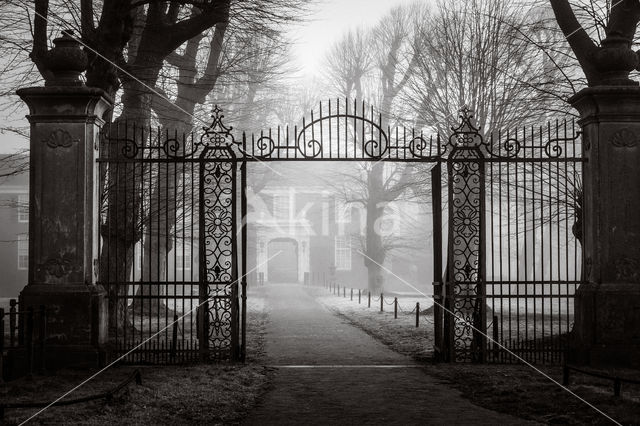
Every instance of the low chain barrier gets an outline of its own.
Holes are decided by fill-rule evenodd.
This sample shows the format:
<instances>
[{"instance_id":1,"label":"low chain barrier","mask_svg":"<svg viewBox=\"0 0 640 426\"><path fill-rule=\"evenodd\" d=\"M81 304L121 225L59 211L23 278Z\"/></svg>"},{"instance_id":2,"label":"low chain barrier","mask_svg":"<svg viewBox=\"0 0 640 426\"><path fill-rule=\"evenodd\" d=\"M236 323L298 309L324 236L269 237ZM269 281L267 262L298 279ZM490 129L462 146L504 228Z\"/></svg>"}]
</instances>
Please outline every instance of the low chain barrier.
<instances>
[{"instance_id":1,"label":"low chain barrier","mask_svg":"<svg viewBox=\"0 0 640 426\"><path fill-rule=\"evenodd\" d=\"M565 364L563 368L563 385L568 387L570 380L570 372L572 371L586 375L603 379L613 381L613 389L615 397L620 397L621 393L621 388L622 383L635 384L637 385L640 384L640 380L638 380L609 375L601 372L591 371L583 369L567 364Z\"/></svg>"},{"instance_id":2,"label":"low chain barrier","mask_svg":"<svg viewBox=\"0 0 640 426\"><path fill-rule=\"evenodd\" d=\"M415 319L415 326L417 329L420 325L420 318L421 314L420 307L420 302L416 302L415 306L410 310L407 308L403 308L398 300L398 297L394 297L392 301L388 298L385 298L384 293L380 293L378 297L374 296L367 290L349 288L348 292L350 300L353 301L357 290L357 300L358 304L362 304L363 297L366 293L366 299L367 307L371 308L372 301L376 306L379 302L379 312L385 312L385 306L393 306L394 319L398 319L398 314L399 312L407 316L410 315L414 315ZM347 287L342 285L342 287L333 280L323 282L324 286L329 292L338 296L347 297ZM425 317L424 320L433 325L433 321Z\"/></svg>"}]
</instances>

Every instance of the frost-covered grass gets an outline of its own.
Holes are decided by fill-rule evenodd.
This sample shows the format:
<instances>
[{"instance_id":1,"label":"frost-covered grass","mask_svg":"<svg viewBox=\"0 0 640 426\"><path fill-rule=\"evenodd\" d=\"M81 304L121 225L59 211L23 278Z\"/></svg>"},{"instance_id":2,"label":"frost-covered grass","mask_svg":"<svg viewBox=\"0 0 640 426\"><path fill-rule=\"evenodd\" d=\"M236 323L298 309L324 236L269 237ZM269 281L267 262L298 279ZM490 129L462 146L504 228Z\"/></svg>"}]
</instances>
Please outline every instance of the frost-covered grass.
<instances>
[{"instance_id":1,"label":"frost-covered grass","mask_svg":"<svg viewBox=\"0 0 640 426\"><path fill-rule=\"evenodd\" d=\"M117 394L111 402L103 400L50 408L33 420L32 424L102 425L107 424L237 424L249 412L266 389L269 381L270 370L258 364L263 351L263 336L266 319L264 304L258 294L248 300L248 364L199 364L179 366L121 366L111 368L73 393L69 398L77 398L101 393L112 389L124 380L136 367L141 370L142 385L131 384ZM0 400L4 402L28 401L33 402L48 402L54 400L93 374L96 370L62 370L53 374L37 375L31 380L24 378L0 385ZM31 409L6 409L4 420L0 424L19 424L38 410Z\"/></svg>"},{"instance_id":2,"label":"frost-covered grass","mask_svg":"<svg viewBox=\"0 0 640 426\"><path fill-rule=\"evenodd\" d=\"M432 299L417 295L403 295L398 298L398 318L394 319L393 297L389 296L384 298L383 312L380 312L380 298L372 296L371 307L368 307L367 296L362 296L360 305L356 293L353 300L350 299L350 293L348 289L346 297L336 295L323 288L317 288L317 300L326 307L397 351L422 360L431 359L433 350L433 312L430 308L433 304ZM415 314L416 302L420 303L419 327L415 328Z\"/></svg>"}]
</instances>

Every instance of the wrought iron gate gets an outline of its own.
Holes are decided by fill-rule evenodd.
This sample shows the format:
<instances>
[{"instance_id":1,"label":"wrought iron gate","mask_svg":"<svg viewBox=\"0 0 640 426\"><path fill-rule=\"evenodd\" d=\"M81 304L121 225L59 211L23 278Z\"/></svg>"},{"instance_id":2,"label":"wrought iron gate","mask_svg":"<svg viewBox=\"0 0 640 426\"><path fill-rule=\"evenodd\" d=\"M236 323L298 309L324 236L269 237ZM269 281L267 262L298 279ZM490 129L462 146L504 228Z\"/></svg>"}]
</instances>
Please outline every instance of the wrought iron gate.
<instances>
[{"instance_id":1,"label":"wrought iron gate","mask_svg":"<svg viewBox=\"0 0 640 426\"><path fill-rule=\"evenodd\" d=\"M101 216L100 281L108 291L112 350L115 357L124 356L126 362L179 363L191 360L242 359L245 353L245 341L246 263L238 260L246 250L246 229L238 218L246 213L246 168L239 147L229 129L223 123L221 109L214 108L212 123L199 134L171 132L116 123L103 129L102 154L98 161L103 195Z\"/></svg>"},{"instance_id":2,"label":"wrought iron gate","mask_svg":"<svg viewBox=\"0 0 640 426\"><path fill-rule=\"evenodd\" d=\"M573 303L575 291L582 280L581 227L581 169L583 161L579 135L572 123L555 121L543 127L525 127L484 137L473 122L473 112L463 107L460 116L460 123L450 136L443 152L442 162L446 167L448 197L447 266L443 279L444 285L436 281L434 294L437 300L443 301L443 308L435 307L436 351L440 358L454 362L561 362L568 347L568 340L573 321Z\"/></svg>"},{"instance_id":3,"label":"wrought iron gate","mask_svg":"<svg viewBox=\"0 0 640 426\"><path fill-rule=\"evenodd\" d=\"M474 125L471 111L462 109L459 126L446 138L437 135L428 137L412 129L385 126L382 115L361 103L337 102L320 105L319 114L300 125L244 135L237 143L218 106L213 109L213 123L199 133L149 129L118 122L104 128L99 166L102 198L100 216L100 282L108 290L112 352L130 362L175 363L192 360L243 359L246 351L247 200L247 165L253 162L288 161L359 161L403 163L426 163L430 169L433 214L434 308L435 353L449 361L512 362L521 357L532 362L558 361L562 357L573 314L573 296L582 276L579 241L581 155L578 133L564 121L536 131L524 129L484 137Z\"/></svg>"}]
</instances>

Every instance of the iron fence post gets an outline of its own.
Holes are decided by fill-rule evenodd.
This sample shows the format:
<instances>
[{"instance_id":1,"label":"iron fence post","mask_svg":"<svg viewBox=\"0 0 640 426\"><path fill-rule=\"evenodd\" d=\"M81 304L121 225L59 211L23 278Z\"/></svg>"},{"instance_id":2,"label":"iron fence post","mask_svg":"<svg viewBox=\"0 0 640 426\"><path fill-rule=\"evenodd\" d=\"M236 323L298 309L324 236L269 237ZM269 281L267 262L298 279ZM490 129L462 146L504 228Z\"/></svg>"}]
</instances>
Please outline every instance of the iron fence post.
<instances>
[{"instance_id":1,"label":"iron fence post","mask_svg":"<svg viewBox=\"0 0 640 426\"><path fill-rule=\"evenodd\" d=\"M5 315L5 310L1 308L0 309L0 330L2 330L2 334L0 336L0 383L2 383L3 379L3 364L4 342L5 319L4 317Z\"/></svg>"},{"instance_id":2,"label":"iron fence post","mask_svg":"<svg viewBox=\"0 0 640 426\"><path fill-rule=\"evenodd\" d=\"M40 316L39 321L40 319L39 330L39 349L40 355L39 353L40 359L39 368L41 373L45 371L45 353L46 331L46 324L47 320L46 315L46 309L44 305L40 305Z\"/></svg>"},{"instance_id":3,"label":"iron fence post","mask_svg":"<svg viewBox=\"0 0 640 426\"><path fill-rule=\"evenodd\" d=\"M394 300L394 319L397 319L398 304L397 297L395 297Z\"/></svg>"},{"instance_id":4,"label":"iron fence post","mask_svg":"<svg viewBox=\"0 0 640 426\"><path fill-rule=\"evenodd\" d=\"M17 303L15 299L11 299L10 302L9 318L10 338L10 347L14 347L16 344L16 337L17 313L16 305Z\"/></svg>"},{"instance_id":5,"label":"iron fence post","mask_svg":"<svg viewBox=\"0 0 640 426\"><path fill-rule=\"evenodd\" d=\"M443 324L442 287L440 281L442 278L442 178L442 167L440 162L437 162L431 170L432 204L433 230L433 258L434 266L433 270L434 326L434 358L439 361L442 357L443 345ZM440 145L438 143L438 154L440 155ZM417 315L416 324L419 321ZM437 159L442 160L441 156Z\"/></svg>"},{"instance_id":6,"label":"iron fence post","mask_svg":"<svg viewBox=\"0 0 640 426\"><path fill-rule=\"evenodd\" d=\"M33 336L34 318L34 314L33 307L29 307L27 310L26 338L27 365L27 373L28 377L33 377Z\"/></svg>"},{"instance_id":7,"label":"iron fence post","mask_svg":"<svg viewBox=\"0 0 640 426\"><path fill-rule=\"evenodd\" d=\"M362 303L361 302L361 289L358 289L358 304Z\"/></svg>"},{"instance_id":8,"label":"iron fence post","mask_svg":"<svg viewBox=\"0 0 640 426\"><path fill-rule=\"evenodd\" d=\"M416 302L416 322L415 320L416 328L420 327L419 326L419 322L420 308L420 303L418 302Z\"/></svg>"},{"instance_id":9,"label":"iron fence post","mask_svg":"<svg viewBox=\"0 0 640 426\"><path fill-rule=\"evenodd\" d=\"M380 293L380 312L383 312L384 311L383 306L384 301L383 297L383 293Z\"/></svg>"},{"instance_id":10,"label":"iron fence post","mask_svg":"<svg viewBox=\"0 0 640 426\"><path fill-rule=\"evenodd\" d=\"M246 313L247 307L247 297L246 293L247 289L247 283L246 279L242 279L242 321L241 328L242 326L241 335L241 360L244 362L246 358L246 343L247 317Z\"/></svg>"},{"instance_id":11,"label":"iron fence post","mask_svg":"<svg viewBox=\"0 0 640 426\"><path fill-rule=\"evenodd\" d=\"M177 313L174 313L174 321L172 327L172 339L170 351L170 356L171 362L175 362L176 358L177 337L178 337L178 317Z\"/></svg>"},{"instance_id":12,"label":"iron fence post","mask_svg":"<svg viewBox=\"0 0 640 426\"><path fill-rule=\"evenodd\" d=\"M371 306L371 294L372 293L368 292L368 308L372 307Z\"/></svg>"},{"instance_id":13,"label":"iron fence post","mask_svg":"<svg viewBox=\"0 0 640 426\"><path fill-rule=\"evenodd\" d=\"M499 347L498 343L499 335L498 320L498 316L494 315L493 317L492 328L493 333L492 339L493 337L493 343L492 345L494 350L493 351L494 361L498 359L499 355Z\"/></svg>"}]
</instances>

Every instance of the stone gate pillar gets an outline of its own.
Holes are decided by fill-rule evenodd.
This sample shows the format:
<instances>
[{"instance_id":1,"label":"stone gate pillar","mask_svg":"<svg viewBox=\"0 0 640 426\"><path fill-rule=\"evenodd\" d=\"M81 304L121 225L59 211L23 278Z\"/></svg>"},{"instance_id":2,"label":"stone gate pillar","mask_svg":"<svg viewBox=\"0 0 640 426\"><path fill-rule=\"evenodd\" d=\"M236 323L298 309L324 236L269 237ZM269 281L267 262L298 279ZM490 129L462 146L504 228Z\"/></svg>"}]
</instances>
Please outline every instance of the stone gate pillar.
<instances>
[{"instance_id":1,"label":"stone gate pillar","mask_svg":"<svg viewBox=\"0 0 640 426\"><path fill-rule=\"evenodd\" d=\"M587 161L583 167L584 253L584 283L580 286L576 294L575 324L572 346L572 355L575 361L597 365L616 365L640 367L640 87L626 86L600 86L582 90L571 98L570 102L580 113L580 124L583 130L583 155Z\"/></svg>"},{"instance_id":2,"label":"stone gate pillar","mask_svg":"<svg viewBox=\"0 0 640 426\"><path fill-rule=\"evenodd\" d=\"M87 65L86 55L74 39L63 31L63 36L54 40L55 48L49 52L48 63L55 75L45 82L45 86L20 89L17 93L29 106L30 139L29 260L28 283L20 294L20 311L43 305L47 308L46 343L46 362L52 366L68 365L80 362L99 362L100 349L107 339L107 315L105 291L96 284L97 269L97 176L95 160L98 150L99 127L104 123L103 117L113 104L102 89L86 87L78 78Z\"/></svg>"}]
</instances>

